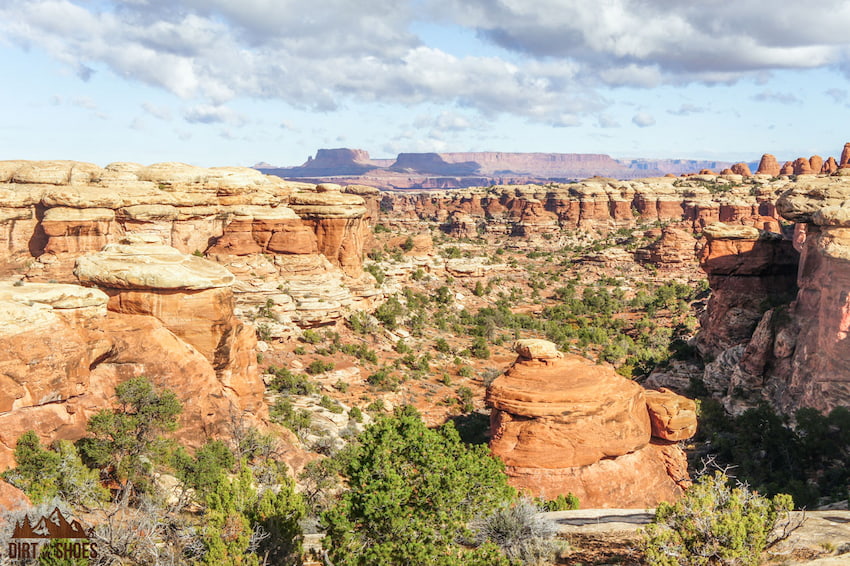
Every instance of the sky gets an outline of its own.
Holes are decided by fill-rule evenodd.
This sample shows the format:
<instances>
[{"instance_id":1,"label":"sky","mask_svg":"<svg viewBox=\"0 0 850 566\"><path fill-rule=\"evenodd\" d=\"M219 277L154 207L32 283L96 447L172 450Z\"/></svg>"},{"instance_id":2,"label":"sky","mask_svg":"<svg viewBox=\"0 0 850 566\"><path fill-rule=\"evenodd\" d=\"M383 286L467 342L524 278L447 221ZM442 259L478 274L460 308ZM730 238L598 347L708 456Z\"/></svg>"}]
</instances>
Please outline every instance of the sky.
<instances>
[{"instance_id":1,"label":"sky","mask_svg":"<svg viewBox=\"0 0 850 566\"><path fill-rule=\"evenodd\" d=\"M838 156L850 133L850 2L819 0L687 0L0 0L0 159L70 159L95 163L180 161L202 166L249 165L262 161L278 166L300 165L320 148L348 147L367 150L373 158L391 158L402 152L493 151L516 152L605 153L617 158L681 158L753 161L770 152L782 161L813 154Z\"/></svg>"}]
</instances>

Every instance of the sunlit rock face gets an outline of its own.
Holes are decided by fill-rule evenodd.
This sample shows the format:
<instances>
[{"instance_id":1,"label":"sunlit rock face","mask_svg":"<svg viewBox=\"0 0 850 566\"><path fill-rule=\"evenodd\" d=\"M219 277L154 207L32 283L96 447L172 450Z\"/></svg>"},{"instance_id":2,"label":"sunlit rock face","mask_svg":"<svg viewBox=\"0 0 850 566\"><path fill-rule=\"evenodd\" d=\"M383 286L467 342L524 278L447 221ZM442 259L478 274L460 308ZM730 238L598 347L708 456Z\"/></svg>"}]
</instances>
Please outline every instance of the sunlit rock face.
<instances>
[{"instance_id":1,"label":"sunlit rock face","mask_svg":"<svg viewBox=\"0 0 850 566\"><path fill-rule=\"evenodd\" d=\"M712 297L703 319L699 347L713 358L706 368L704 380L710 391L722 399L727 410L737 413L765 401L787 414L801 407L812 407L825 411L850 404L850 314L850 180L840 174L829 177L807 176L793 183L777 201L776 208L785 220L796 223L793 238L784 238L759 232L744 234L740 228L712 227L706 232L707 240L700 257L711 283Z\"/></svg>"},{"instance_id":2,"label":"sunlit rock face","mask_svg":"<svg viewBox=\"0 0 850 566\"><path fill-rule=\"evenodd\" d=\"M297 327L333 323L349 309L368 308L381 299L372 280L361 271L364 251L371 243L370 222L374 222L379 211L378 190L364 186L345 187L290 182L247 168L222 167L202 168L179 163L162 163L146 166L134 163L112 163L105 167L69 161L0 161L0 277L23 276L29 281L77 283L74 271L78 258L130 237L150 238L183 253L203 256L223 265L236 276L236 315L254 316L258 307L272 300L279 315L272 325L277 337L297 332ZM310 281L315 285L315 293L300 292Z\"/></svg>"},{"instance_id":3,"label":"sunlit rock face","mask_svg":"<svg viewBox=\"0 0 850 566\"><path fill-rule=\"evenodd\" d=\"M646 391L639 385L615 373L611 367L596 365L583 358L558 352L554 344L540 340L522 340L515 345L519 356L514 364L488 387L487 402L493 409L491 417L491 450L505 462L512 485L546 498L573 492L584 507L645 507L676 499L688 483L687 466L684 454L674 441L689 437L695 432L696 420L693 402L670 392L653 392L649 404Z\"/></svg>"}]
</instances>

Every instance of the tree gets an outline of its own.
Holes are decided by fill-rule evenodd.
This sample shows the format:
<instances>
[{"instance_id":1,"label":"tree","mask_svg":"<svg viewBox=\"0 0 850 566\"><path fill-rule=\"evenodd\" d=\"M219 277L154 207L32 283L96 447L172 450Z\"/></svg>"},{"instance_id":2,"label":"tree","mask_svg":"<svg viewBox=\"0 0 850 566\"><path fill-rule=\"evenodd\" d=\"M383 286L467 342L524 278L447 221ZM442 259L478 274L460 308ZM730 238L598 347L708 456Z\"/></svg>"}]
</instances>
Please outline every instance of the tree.
<instances>
[{"instance_id":1,"label":"tree","mask_svg":"<svg viewBox=\"0 0 850 566\"><path fill-rule=\"evenodd\" d=\"M152 471L152 460L163 452L167 445L161 435L177 428L177 416L183 411L180 402L169 389L158 394L149 380L144 377L137 377L118 385L115 390L118 403L118 408L101 410L90 419L87 428L91 436L80 440L80 451L95 465L107 471L121 486L120 495L125 496L145 485Z\"/></svg>"},{"instance_id":2,"label":"tree","mask_svg":"<svg viewBox=\"0 0 850 566\"><path fill-rule=\"evenodd\" d=\"M491 545L473 549L457 544L459 537L468 535L467 525L472 518L489 513L514 496L514 490L507 485L503 464L491 455L486 445L469 447L462 443L452 422L436 430L427 428L414 408L402 407L393 416L381 418L359 435L360 444L352 449L341 470L351 489L342 495L337 505L323 514L322 520L327 532L325 542L330 551L332 561L338 566L403 565L449 565L474 564L481 560L499 561Z\"/></svg>"},{"instance_id":3,"label":"tree","mask_svg":"<svg viewBox=\"0 0 850 566\"><path fill-rule=\"evenodd\" d=\"M57 441L51 450L44 448L35 432L31 430L23 434L16 443L15 456L17 467L4 473L3 478L24 491L34 503L40 503L57 496L69 503L87 506L105 498L107 493L99 484L96 472L86 467L82 462L73 443L63 440Z\"/></svg>"}]
</instances>

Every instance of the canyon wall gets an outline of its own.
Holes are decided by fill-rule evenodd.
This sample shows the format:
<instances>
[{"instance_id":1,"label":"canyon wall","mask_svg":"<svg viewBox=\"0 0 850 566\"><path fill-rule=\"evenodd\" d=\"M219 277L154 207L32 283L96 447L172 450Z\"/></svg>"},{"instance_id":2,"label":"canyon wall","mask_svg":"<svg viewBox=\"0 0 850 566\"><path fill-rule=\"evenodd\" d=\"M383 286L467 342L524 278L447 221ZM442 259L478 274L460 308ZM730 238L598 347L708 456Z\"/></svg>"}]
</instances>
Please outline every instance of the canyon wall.
<instances>
[{"instance_id":1,"label":"canyon wall","mask_svg":"<svg viewBox=\"0 0 850 566\"><path fill-rule=\"evenodd\" d=\"M401 226L419 221L441 223L446 233L467 238L472 232L480 235L505 234L521 236L579 229L591 229L603 231L653 222L674 223L692 232L699 232L708 224L719 221L752 226L777 232L781 230L774 203L788 183L789 179L771 180L764 176L745 178L738 175L701 175L687 178L657 178L632 181L616 181L612 179L589 179L578 183L537 185L503 186L445 191L423 191L383 192L381 202L382 222Z\"/></svg>"},{"instance_id":2,"label":"canyon wall","mask_svg":"<svg viewBox=\"0 0 850 566\"><path fill-rule=\"evenodd\" d=\"M318 186L286 182L246 168L200 168L178 163L152 164L114 163L105 167L69 161L0 161L0 309L4 320L0 341L0 470L11 465L15 441L25 430L34 429L45 442L82 437L89 416L110 404L116 384L140 375L174 391L184 405L178 436L192 447L223 433L238 419L261 425L268 421L263 384L258 373L255 325L267 337L291 335L300 328L336 322L351 309L371 308L382 296L361 264L371 234L370 211L363 197L331 184Z\"/></svg>"},{"instance_id":3,"label":"canyon wall","mask_svg":"<svg viewBox=\"0 0 850 566\"><path fill-rule=\"evenodd\" d=\"M787 414L801 407L811 407L824 411L850 404L850 339L850 294L850 178L840 169L836 175L826 177L807 176L792 183L777 201L777 211L786 220L795 223L793 238L783 238L755 230L744 231L723 226L710 226L707 230L708 237L701 253L702 266L708 274L713 296L705 316L699 342L700 348L714 360L706 368L704 381L711 391L722 398L727 410L736 413L766 401Z\"/></svg>"}]
</instances>

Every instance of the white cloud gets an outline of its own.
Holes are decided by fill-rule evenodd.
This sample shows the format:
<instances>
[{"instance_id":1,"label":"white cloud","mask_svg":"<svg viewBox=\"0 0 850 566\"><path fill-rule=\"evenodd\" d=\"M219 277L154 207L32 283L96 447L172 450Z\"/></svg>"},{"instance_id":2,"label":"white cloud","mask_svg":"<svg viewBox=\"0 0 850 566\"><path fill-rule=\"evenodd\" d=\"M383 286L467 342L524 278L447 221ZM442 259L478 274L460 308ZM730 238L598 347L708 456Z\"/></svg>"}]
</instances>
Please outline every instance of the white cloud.
<instances>
[{"instance_id":1,"label":"white cloud","mask_svg":"<svg viewBox=\"0 0 850 566\"><path fill-rule=\"evenodd\" d=\"M753 100L760 102L774 102L787 105L794 104L802 104L802 100L792 93L774 92L770 90L764 90L753 96Z\"/></svg>"},{"instance_id":2,"label":"white cloud","mask_svg":"<svg viewBox=\"0 0 850 566\"><path fill-rule=\"evenodd\" d=\"M246 120L243 116L226 107L201 104L190 107L186 110L183 116L187 123L204 124L228 124L236 126L240 126L244 124Z\"/></svg>"},{"instance_id":3,"label":"white cloud","mask_svg":"<svg viewBox=\"0 0 850 566\"><path fill-rule=\"evenodd\" d=\"M640 111L633 116L632 121L634 124L641 128L649 127L655 125L656 121L654 117L649 113L644 111Z\"/></svg>"},{"instance_id":4,"label":"white cloud","mask_svg":"<svg viewBox=\"0 0 850 566\"><path fill-rule=\"evenodd\" d=\"M276 99L297 108L327 111L358 102L452 104L466 112L475 111L487 118L504 112L551 125L578 123L585 115L602 111L610 104L599 93L607 87L651 88L661 85L732 83L746 76L756 81L779 69L842 68L850 75L850 3L816 0L806 3L782 1L766 10L762 1L739 0L733 9L705 9L702 3L661 0L522 0L407 0L388 6L383 0L314 0L308 9L295 0L192 0L152 1L14 0L0 3L0 37L24 48L41 48L85 80L102 71L172 92L190 106L185 119L196 122L224 122L237 127L239 118L221 112L235 98ZM489 56L458 56L426 43L410 31L417 20L459 26L502 48Z\"/></svg>"}]
</instances>

